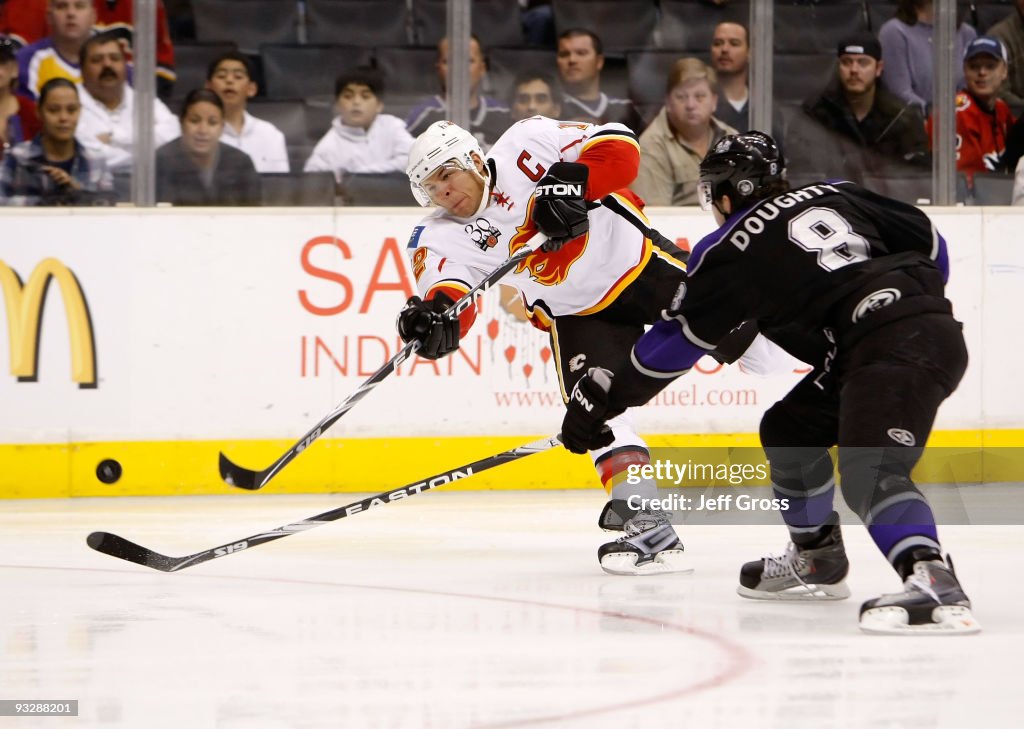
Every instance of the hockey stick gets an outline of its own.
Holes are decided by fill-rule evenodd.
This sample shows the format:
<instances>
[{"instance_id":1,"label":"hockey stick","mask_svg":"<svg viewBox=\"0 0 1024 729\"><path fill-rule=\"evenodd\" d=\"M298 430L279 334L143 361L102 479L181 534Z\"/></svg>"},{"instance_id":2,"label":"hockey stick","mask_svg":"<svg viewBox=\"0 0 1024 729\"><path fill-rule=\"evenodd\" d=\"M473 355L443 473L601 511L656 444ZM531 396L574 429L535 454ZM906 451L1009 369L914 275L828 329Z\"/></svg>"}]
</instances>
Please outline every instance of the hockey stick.
<instances>
[{"instance_id":1,"label":"hockey stick","mask_svg":"<svg viewBox=\"0 0 1024 729\"><path fill-rule=\"evenodd\" d=\"M219 468L221 477L227 484L249 490L258 490L264 486L285 466L308 447L348 411L394 371L419 348L419 343L415 341L409 343L363 383L360 387L316 424L271 465L260 471L249 470L232 462L222 451L219 455ZM528 240L525 249L507 259L485 278L451 306L444 314L450 319L457 319L474 301L477 296L481 295L533 253L547 238L538 233Z\"/></svg>"},{"instance_id":2,"label":"hockey stick","mask_svg":"<svg viewBox=\"0 0 1024 729\"><path fill-rule=\"evenodd\" d=\"M555 436L537 440L441 473L429 478L339 507L332 510L230 543L182 557L171 557L156 552L109 532L93 532L87 538L87 546L99 552L163 572L173 572L320 526L363 511L438 488L452 482L518 459L559 446L560 442Z\"/></svg>"}]
</instances>

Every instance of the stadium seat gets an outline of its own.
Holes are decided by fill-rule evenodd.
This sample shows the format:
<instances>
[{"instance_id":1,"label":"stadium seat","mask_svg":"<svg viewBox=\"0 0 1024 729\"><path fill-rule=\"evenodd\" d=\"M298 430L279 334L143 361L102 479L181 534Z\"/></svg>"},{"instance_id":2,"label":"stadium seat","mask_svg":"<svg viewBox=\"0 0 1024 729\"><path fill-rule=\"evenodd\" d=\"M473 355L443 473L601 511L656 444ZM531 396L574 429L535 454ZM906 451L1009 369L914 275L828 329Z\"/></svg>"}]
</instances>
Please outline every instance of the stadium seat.
<instances>
[{"instance_id":1,"label":"stadium seat","mask_svg":"<svg viewBox=\"0 0 1024 729\"><path fill-rule=\"evenodd\" d=\"M656 105L660 107L665 99L665 86L669 72L676 61L693 54L682 50L646 50L626 53L629 96L637 104L643 106Z\"/></svg>"},{"instance_id":2,"label":"stadium seat","mask_svg":"<svg viewBox=\"0 0 1024 729\"><path fill-rule=\"evenodd\" d=\"M836 61L835 48L829 54L792 54L776 53L774 58L773 73L773 83L774 99L775 103L800 101L821 93L836 73Z\"/></svg>"},{"instance_id":3,"label":"stadium seat","mask_svg":"<svg viewBox=\"0 0 1024 729\"><path fill-rule=\"evenodd\" d=\"M578 27L593 31L600 37L606 55L620 55L628 49L641 49L653 45L652 35L657 23L657 9L654 0L552 0L552 4L556 34Z\"/></svg>"},{"instance_id":4,"label":"stadium seat","mask_svg":"<svg viewBox=\"0 0 1024 729\"><path fill-rule=\"evenodd\" d=\"M370 173L346 175L343 182L342 200L346 206L404 206L416 204L411 192L408 179L404 173Z\"/></svg>"},{"instance_id":5,"label":"stadium seat","mask_svg":"<svg viewBox=\"0 0 1024 729\"><path fill-rule=\"evenodd\" d=\"M271 43L293 43L298 41L299 4L293 0L194 0L193 7L197 40L201 42L234 42L244 53L256 53L260 45Z\"/></svg>"},{"instance_id":6,"label":"stadium seat","mask_svg":"<svg viewBox=\"0 0 1024 729\"><path fill-rule=\"evenodd\" d=\"M305 115L307 123L307 133L306 138L315 143L326 133L336 115L335 100L325 98L315 97L305 99ZM384 113L395 113L385 104Z\"/></svg>"},{"instance_id":7,"label":"stadium seat","mask_svg":"<svg viewBox=\"0 0 1024 729\"><path fill-rule=\"evenodd\" d=\"M311 143L306 144L298 144L294 145L290 144L287 147L287 151L289 163L289 169L293 172L303 172L305 164L311 155L315 145Z\"/></svg>"},{"instance_id":8,"label":"stadium seat","mask_svg":"<svg viewBox=\"0 0 1024 729\"><path fill-rule=\"evenodd\" d=\"M661 16L655 33L658 46L665 48L677 48L693 53L708 54L715 27L721 22L730 21L741 22L745 27L749 21L750 6L748 0L737 0L722 6L714 6L700 0L660 0Z\"/></svg>"},{"instance_id":9,"label":"stadium seat","mask_svg":"<svg viewBox=\"0 0 1024 729\"><path fill-rule=\"evenodd\" d=\"M542 70L556 77L555 54L550 50L511 48L494 48L489 53L489 66L487 84L489 94L503 101L507 101L515 74L526 70Z\"/></svg>"},{"instance_id":10,"label":"stadium seat","mask_svg":"<svg viewBox=\"0 0 1024 729\"><path fill-rule=\"evenodd\" d=\"M409 43L409 14L406 0L306 0L306 22L308 43L316 43L368 47L379 46L401 46Z\"/></svg>"},{"instance_id":11,"label":"stadium seat","mask_svg":"<svg viewBox=\"0 0 1024 729\"><path fill-rule=\"evenodd\" d=\"M287 173L264 173L260 175L262 186L262 206L333 206L335 202L335 178L331 172L289 172Z\"/></svg>"},{"instance_id":12,"label":"stadium seat","mask_svg":"<svg viewBox=\"0 0 1024 729\"><path fill-rule=\"evenodd\" d=\"M118 202L131 202L132 198L132 183L131 185L132 174L131 170L116 170L111 174L115 199Z\"/></svg>"},{"instance_id":13,"label":"stadium seat","mask_svg":"<svg viewBox=\"0 0 1024 729\"><path fill-rule=\"evenodd\" d=\"M474 0L471 4L471 18L472 32L480 41L486 51L497 46L518 47L524 43L518 3L507 0ZM447 0L414 0L412 16L415 44L426 47L435 47L438 41L447 34Z\"/></svg>"},{"instance_id":14,"label":"stadium seat","mask_svg":"<svg viewBox=\"0 0 1024 729\"><path fill-rule=\"evenodd\" d=\"M306 113L306 105L302 99L291 99L275 98L273 99L251 99L248 105L248 112L255 117L269 122L281 130L285 136L288 146L310 144L309 129Z\"/></svg>"},{"instance_id":15,"label":"stadium seat","mask_svg":"<svg viewBox=\"0 0 1024 729\"><path fill-rule=\"evenodd\" d=\"M894 17L896 10L896 3L888 0L868 0L867 8L868 14L869 29L877 35L882 25L889 20Z\"/></svg>"},{"instance_id":16,"label":"stadium seat","mask_svg":"<svg viewBox=\"0 0 1024 729\"><path fill-rule=\"evenodd\" d=\"M421 98L440 92L435 66L437 55L436 50L429 48L410 48L382 47L375 50L374 55L378 69L384 78L385 94L388 98Z\"/></svg>"},{"instance_id":17,"label":"stadium seat","mask_svg":"<svg viewBox=\"0 0 1024 729\"><path fill-rule=\"evenodd\" d=\"M342 71L371 63L372 54L369 49L334 45L263 45L260 49L268 96L279 98L306 98L316 96L333 99L335 79Z\"/></svg>"},{"instance_id":18,"label":"stadium seat","mask_svg":"<svg viewBox=\"0 0 1024 729\"><path fill-rule=\"evenodd\" d=\"M973 202L977 205L1011 205L1014 182L1014 176L1010 174L996 173L974 173Z\"/></svg>"},{"instance_id":19,"label":"stadium seat","mask_svg":"<svg viewBox=\"0 0 1024 729\"><path fill-rule=\"evenodd\" d=\"M806 4L793 4L779 1L774 4L774 47L777 52L794 53L835 53L839 41L852 34L861 33L867 30L867 20L864 7L861 2L841 2Z\"/></svg>"},{"instance_id":20,"label":"stadium seat","mask_svg":"<svg viewBox=\"0 0 1024 729\"><path fill-rule=\"evenodd\" d=\"M991 26L1000 21L1015 11L1015 5L1011 2L1001 2L990 0L987 2L976 2L975 7L977 19L976 27L980 35L987 32Z\"/></svg>"},{"instance_id":21,"label":"stadium seat","mask_svg":"<svg viewBox=\"0 0 1024 729\"><path fill-rule=\"evenodd\" d=\"M932 194L932 179L930 174L907 176L886 176L865 174L863 180L863 186L872 191L912 204L931 204Z\"/></svg>"},{"instance_id":22,"label":"stadium seat","mask_svg":"<svg viewBox=\"0 0 1024 729\"><path fill-rule=\"evenodd\" d=\"M224 53L237 50L237 46L233 43L207 43L203 44L177 44L174 50L176 79L170 100L181 100L193 89L204 87L206 81L208 65L216 58ZM170 104L172 111L177 111L174 104Z\"/></svg>"}]
</instances>

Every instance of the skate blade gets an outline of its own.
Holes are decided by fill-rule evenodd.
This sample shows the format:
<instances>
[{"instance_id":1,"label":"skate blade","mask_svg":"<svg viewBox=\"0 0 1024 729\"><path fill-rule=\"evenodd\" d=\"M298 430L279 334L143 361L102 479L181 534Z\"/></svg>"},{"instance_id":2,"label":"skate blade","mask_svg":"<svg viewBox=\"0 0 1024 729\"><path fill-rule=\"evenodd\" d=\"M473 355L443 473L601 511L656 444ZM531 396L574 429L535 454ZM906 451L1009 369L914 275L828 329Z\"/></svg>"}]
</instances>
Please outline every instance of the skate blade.
<instances>
[{"instance_id":1,"label":"skate blade","mask_svg":"<svg viewBox=\"0 0 1024 729\"><path fill-rule=\"evenodd\" d=\"M833 601L847 599L851 594L850 590L844 580L836 584L799 586L780 591L757 590L741 585L737 587L737 593L744 598L767 601L813 602L822 601Z\"/></svg>"},{"instance_id":2,"label":"skate blade","mask_svg":"<svg viewBox=\"0 0 1024 729\"><path fill-rule=\"evenodd\" d=\"M932 622L912 625L908 624L908 613L904 608L897 606L882 606L865 611L860 618L860 627L862 631L871 634L900 635L965 635L979 633L982 627L974 618L970 609L962 606L939 606L932 611Z\"/></svg>"},{"instance_id":3,"label":"skate blade","mask_svg":"<svg viewBox=\"0 0 1024 729\"><path fill-rule=\"evenodd\" d=\"M691 573L694 569L686 558L683 550L666 550L657 554L653 560L637 564L638 555L634 553L618 553L605 555L600 562L602 568L607 574L626 576L641 576L672 573Z\"/></svg>"}]
</instances>

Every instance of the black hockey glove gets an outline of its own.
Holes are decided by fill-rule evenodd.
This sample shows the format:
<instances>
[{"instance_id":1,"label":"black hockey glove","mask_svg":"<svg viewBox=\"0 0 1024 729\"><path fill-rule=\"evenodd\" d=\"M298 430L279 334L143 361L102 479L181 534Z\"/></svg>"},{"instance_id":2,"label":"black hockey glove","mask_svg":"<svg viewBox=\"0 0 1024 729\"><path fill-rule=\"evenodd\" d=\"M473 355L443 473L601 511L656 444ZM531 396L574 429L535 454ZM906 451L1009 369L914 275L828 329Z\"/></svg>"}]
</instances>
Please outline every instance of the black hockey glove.
<instances>
[{"instance_id":1,"label":"black hockey glove","mask_svg":"<svg viewBox=\"0 0 1024 729\"><path fill-rule=\"evenodd\" d=\"M433 299L426 301L417 296L411 297L398 315L397 324L398 332L404 342L419 341L421 345L416 354L427 359L436 360L454 351L459 348L460 326L458 319L450 319L443 314L454 302L447 296L439 292Z\"/></svg>"},{"instance_id":2,"label":"black hockey glove","mask_svg":"<svg viewBox=\"0 0 1024 729\"><path fill-rule=\"evenodd\" d=\"M539 249L543 252L548 253L557 251L567 242L586 233L589 229L588 208L584 197L588 180L589 168L584 164L559 162L552 165L548 172L537 184L534 194L535 199L532 218L537 227L548 239Z\"/></svg>"},{"instance_id":3,"label":"black hockey glove","mask_svg":"<svg viewBox=\"0 0 1024 729\"><path fill-rule=\"evenodd\" d=\"M559 437L566 449L573 453L582 454L592 450L610 445L614 438L611 430L605 423L609 416L609 395L612 373L606 369L593 367L576 384L570 396Z\"/></svg>"}]
</instances>

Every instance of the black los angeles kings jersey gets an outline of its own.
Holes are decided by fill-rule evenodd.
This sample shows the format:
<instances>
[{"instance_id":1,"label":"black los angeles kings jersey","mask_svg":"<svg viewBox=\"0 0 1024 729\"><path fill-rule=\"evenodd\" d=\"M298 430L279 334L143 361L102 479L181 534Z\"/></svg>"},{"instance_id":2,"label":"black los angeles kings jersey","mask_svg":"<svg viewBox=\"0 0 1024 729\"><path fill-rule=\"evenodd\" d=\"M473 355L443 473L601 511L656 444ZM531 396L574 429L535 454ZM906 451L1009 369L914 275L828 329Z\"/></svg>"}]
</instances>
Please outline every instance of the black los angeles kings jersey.
<instances>
[{"instance_id":1,"label":"black los angeles kings jersey","mask_svg":"<svg viewBox=\"0 0 1024 729\"><path fill-rule=\"evenodd\" d=\"M847 181L809 185L760 202L729 219L720 228L700 241L691 254L685 290L668 313L682 326L685 337L698 348L711 349L738 324L753 319L770 338L785 339L782 333L815 335L827 327L841 331L868 314L901 298L899 289L872 299L873 292L884 291L888 273L922 265L947 275L948 263L944 241L928 217L917 208L876 194ZM866 301L854 301L859 295L870 297ZM784 340L777 343L792 350Z\"/></svg>"}]
</instances>

